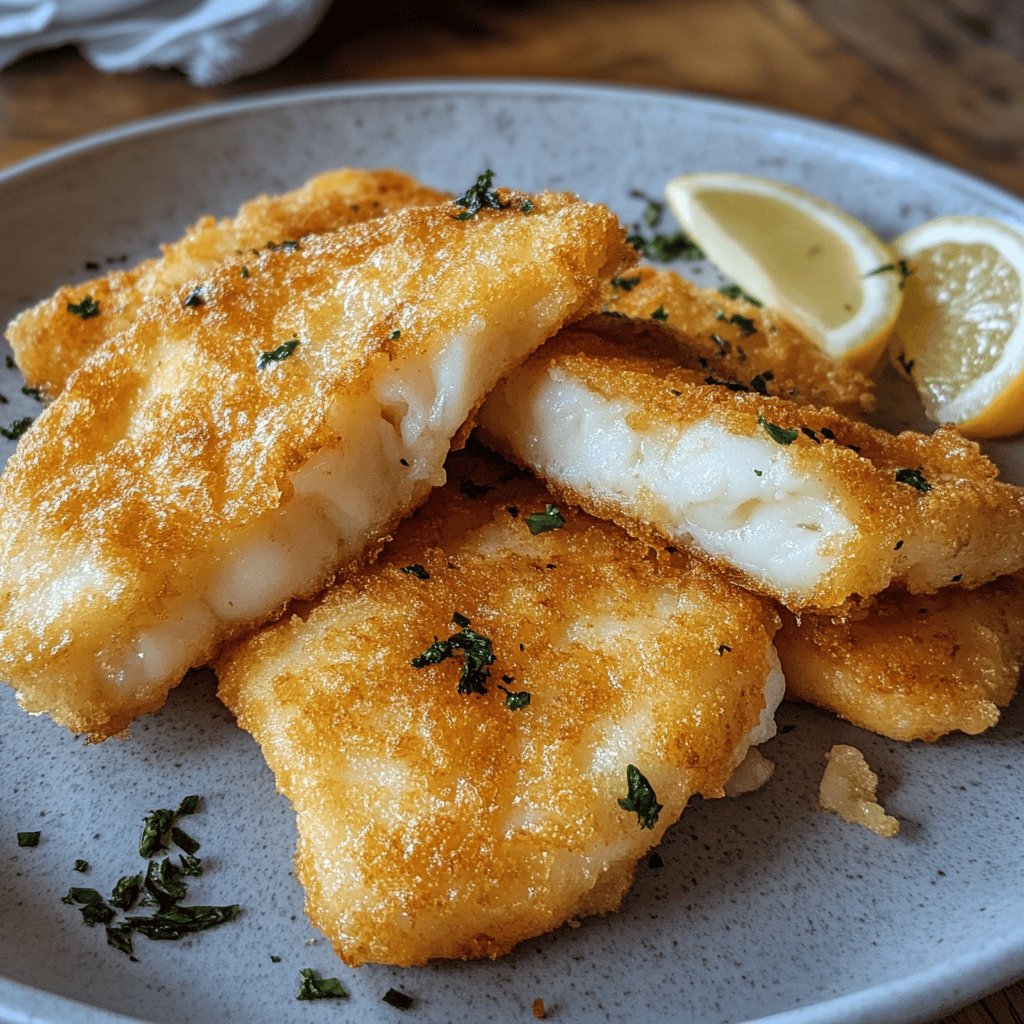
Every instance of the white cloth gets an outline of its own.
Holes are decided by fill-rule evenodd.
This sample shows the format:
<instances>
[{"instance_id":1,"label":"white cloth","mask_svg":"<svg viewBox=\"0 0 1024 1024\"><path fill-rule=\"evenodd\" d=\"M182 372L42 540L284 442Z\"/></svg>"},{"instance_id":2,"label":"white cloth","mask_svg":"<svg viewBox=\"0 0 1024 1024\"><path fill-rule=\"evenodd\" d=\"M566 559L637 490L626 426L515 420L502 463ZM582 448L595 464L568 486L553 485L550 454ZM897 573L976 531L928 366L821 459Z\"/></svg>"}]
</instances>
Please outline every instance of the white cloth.
<instances>
[{"instance_id":1,"label":"white cloth","mask_svg":"<svg viewBox=\"0 0 1024 1024\"><path fill-rule=\"evenodd\" d=\"M0 0L0 70L26 53L73 43L94 66L106 72L132 72L147 66L180 67L197 86L215 85L268 68L282 59L310 35L328 7L331 0Z\"/></svg>"}]
</instances>

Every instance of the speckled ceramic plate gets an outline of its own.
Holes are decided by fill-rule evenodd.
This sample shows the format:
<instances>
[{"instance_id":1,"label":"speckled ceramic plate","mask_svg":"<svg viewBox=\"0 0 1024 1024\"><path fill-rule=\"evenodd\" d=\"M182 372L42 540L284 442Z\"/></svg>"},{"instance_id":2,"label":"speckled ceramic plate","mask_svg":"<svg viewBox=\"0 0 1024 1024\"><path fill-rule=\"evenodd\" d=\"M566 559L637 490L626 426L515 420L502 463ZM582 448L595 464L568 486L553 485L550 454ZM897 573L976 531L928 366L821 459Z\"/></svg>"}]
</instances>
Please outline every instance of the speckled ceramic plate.
<instances>
[{"instance_id":1,"label":"speckled ceramic plate","mask_svg":"<svg viewBox=\"0 0 1024 1024\"><path fill-rule=\"evenodd\" d=\"M986 737L897 745L807 709L783 708L782 733L767 750L779 767L766 789L740 799L695 804L666 838L658 871L643 864L620 913L533 940L496 963L440 964L421 969L344 968L304 918L302 893L292 874L294 821L255 745L216 701L210 678L199 675L174 692L165 710L135 724L130 739L91 746L18 709L9 691L0 692L0 1021L109 1022L127 1017L179 1024L387 1021L399 1014L380 999L390 986L415 997L409 1018L421 1023L529 1021L534 997L560 1022L849 1024L922 1021L1024 975L1024 760L1020 757L1024 712L1019 705ZM0 316L5 319L61 282L88 276L87 260L111 266L147 256L202 212L227 213L257 191L291 188L319 170L341 165L398 165L436 186L461 190L485 166L521 188L569 188L611 205L630 221L643 209L632 188L657 193L675 173L705 169L746 170L795 182L835 201L888 237L940 213L978 213L1024 222L1024 203L979 181L905 151L833 128L748 107L680 95L559 84L427 82L349 87L279 95L162 118L84 140L0 174ZM204 902L239 902L245 909L239 922L180 943L137 942L137 964L105 945L102 928L88 929L60 897L73 883L107 890L121 873L138 870L135 849L142 815L192 792L205 795L205 808L188 826L202 842L208 871L190 893ZM904 822L900 837L887 842L815 809L824 750L842 740L858 744L883 778L883 802ZM300 967L340 976L351 997L346 1002L296 1003ZM2 370L0 421L34 413L15 372ZM887 385L886 406L893 419L910 418L908 394ZM1024 482L1016 445L992 448L1012 479ZM18 849L15 833L40 829L39 847ZM85 875L72 871L76 857L93 865Z\"/></svg>"}]
</instances>

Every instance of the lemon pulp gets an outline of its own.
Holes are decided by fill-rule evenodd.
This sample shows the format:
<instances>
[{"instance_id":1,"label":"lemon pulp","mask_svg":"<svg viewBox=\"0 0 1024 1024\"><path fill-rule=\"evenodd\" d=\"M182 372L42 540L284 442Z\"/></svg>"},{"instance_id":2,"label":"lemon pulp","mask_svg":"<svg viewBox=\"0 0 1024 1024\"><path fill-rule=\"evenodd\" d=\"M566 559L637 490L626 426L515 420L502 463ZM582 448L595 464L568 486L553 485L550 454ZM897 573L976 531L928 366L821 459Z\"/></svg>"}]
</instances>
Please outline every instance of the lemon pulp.
<instances>
[{"instance_id":1,"label":"lemon pulp","mask_svg":"<svg viewBox=\"0 0 1024 1024\"><path fill-rule=\"evenodd\" d=\"M695 234L700 237L717 222L719 230L734 238L741 237L747 257L754 265L770 266L774 290L783 295L799 310L814 310L814 317L827 330L846 324L859 310L863 300L856 261L852 252L828 226L792 204L766 195L735 192L706 191L696 194L691 214ZM764 276L755 270L750 276Z\"/></svg>"},{"instance_id":2,"label":"lemon pulp","mask_svg":"<svg viewBox=\"0 0 1024 1024\"><path fill-rule=\"evenodd\" d=\"M1022 313L1022 287L1019 275L994 247L983 243L966 244L957 242L937 245L914 254L911 262L913 273L906 281L903 309L896 328L907 364L913 359L913 378L927 404L943 405L960 394L965 388L995 368Z\"/></svg>"}]
</instances>

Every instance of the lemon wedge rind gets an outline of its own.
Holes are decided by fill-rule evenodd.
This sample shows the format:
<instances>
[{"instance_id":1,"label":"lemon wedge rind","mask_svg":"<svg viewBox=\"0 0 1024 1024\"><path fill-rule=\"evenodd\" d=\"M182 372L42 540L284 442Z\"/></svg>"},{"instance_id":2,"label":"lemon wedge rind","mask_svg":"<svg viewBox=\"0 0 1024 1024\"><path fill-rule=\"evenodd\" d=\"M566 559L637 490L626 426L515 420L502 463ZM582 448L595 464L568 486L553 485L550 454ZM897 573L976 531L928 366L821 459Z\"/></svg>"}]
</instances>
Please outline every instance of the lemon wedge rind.
<instances>
[{"instance_id":1,"label":"lemon wedge rind","mask_svg":"<svg viewBox=\"0 0 1024 1024\"><path fill-rule=\"evenodd\" d=\"M682 226L727 277L793 322L831 356L868 371L883 353L901 306L900 274L878 269L896 264L892 250L866 226L826 200L791 185L774 180L730 172L705 172L674 177L666 187L667 202Z\"/></svg>"}]
</instances>

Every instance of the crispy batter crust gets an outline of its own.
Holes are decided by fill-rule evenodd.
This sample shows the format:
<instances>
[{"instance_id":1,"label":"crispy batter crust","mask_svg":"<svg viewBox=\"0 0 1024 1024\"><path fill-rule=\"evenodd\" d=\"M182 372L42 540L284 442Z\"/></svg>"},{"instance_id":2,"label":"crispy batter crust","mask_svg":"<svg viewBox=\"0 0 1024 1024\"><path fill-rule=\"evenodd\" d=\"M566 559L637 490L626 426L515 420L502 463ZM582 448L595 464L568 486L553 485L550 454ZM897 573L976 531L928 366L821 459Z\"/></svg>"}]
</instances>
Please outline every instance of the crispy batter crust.
<instances>
[{"instance_id":1,"label":"crispy batter crust","mask_svg":"<svg viewBox=\"0 0 1024 1024\"><path fill-rule=\"evenodd\" d=\"M160 706L175 677L158 696L140 700L130 692L114 702L82 674L83 659L130 644L141 623L160 621L166 601L194 591L208 551L289 497L288 475L319 450L339 443L327 416L339 400L364 393L372 370L398 358L433 354L445 339L471 330L504 328L491 313L500 298L512 331L520 330L517 311L531 306L551 329L594 301L605 280L633 258L611 212L565 195L535 195L533 213L523 214L513 194L509 206L461 222L451 204L405 210L330 234L311 236L298 247L237 258L219 267L202 285L203 304L188 308L175 299L151 299L140 308L131 329L102 347L69 381L66 389L26 433L0 481L0 674L15 685L27 710L46 710L68 727L100 737L117 733L133 716ZM41 621L21 611L23 595L57 585L70 566L84 566L105 580L99 587L79 586L66 615ZM300 343L288 359L259 369L259 357L295 337ZM314 594L327 580L310 579L306 594ZM365 538L369 550L388 533ZM488 388L505 367L496 364ZM392 525L409 507L395 508Z\"/></svg>"},{"instance_id":2,"label":"crispy batter crust","mask_svg":"<svg viewBox=\"0 0 1024 1024\"><path fill-rule=\"evenodd\" d=\"M798 619L786 612L776 642L787 682L787 697L819 705L864 728L898 740L935 740L955 730L975 735L997 724L1000 708L1007 706L1016 692L1024 659L1024 578L1019 575L993 581L972 591L948 589L929 596L911 595L898 591L885 592L871 608L854 617L838 618L804 615Z\"/></svg>"},{"instance_id":3,"label":"crispy batter crust","mask_svg":"<svg viewBox=\"0 0 1024 1024\"><path fill-rule=\"evenodd\" d=\"M975 444L946 426L929 436L907 431L895 436L827 409L705 382L705 374L679 365L677 341L656 324L596 315L562 330L509 379L528 382L561 373L599 396L630 408L629 426L640 434L654 434L663 426L712 421L734 436L763 436L761 419L799 434L783 451L799 470L815 480L827 480L856 529L830 571L808 591L784 592L720 563L747 586L776 598L794 611L839 609L852 599L870 597L897 583L914 593L929 593L954 583L969 588L1024 567L1024 491L996 480L997 469ZM572 489L551 475L550 466L531 465L558 495L600 517L613 520L637 536L651 538L665 529L654 525L656 507L627 507L595 494ZM518 429L484 415L480 435L489 446L522 464L535 423L525 421ZM895 478L904 469L921 470L930 489L926 493ZM680 540L662 532L671 543Z\"/></svg>"},{"instance_id":4,"label":"crispy batter crust","mask_svg":"<svg viewBox=\"0 0 1024 1024\"><path fill-rule=\"evenodd\" d=\"M183 238L162 248L162 256L144 261L135 268L114 272L79 284L63 286L52 296L18 316L8 327L7 336L27 383L52 397L63 389L69 376L104 342L130 326L141 304L149 297L189 292L188 282L196 283L222 262L238 254L371 219L394 209L442 203L448 196L394 170L363 170L347 168L319 174L297 190L276 196L263 195L243 204L235 217L218 220L206 215L190 227ZM68 312L68 304L79 304L87 295L99 304L100 315L83 319Z\"/></svg>"},{"instance_id":5,"label":"crispy batter crust","mask_svg":"<svg viewBox=\"0 0 1024 1024\"><path fill-rule=\"evenodd\" d=\"M307 891L307 912L346 962L422 963L433 957L495 957L576 915L614 910L630 881L636 860L659 840L693 791L719 797L761 715L775 616L769 604L734 587L698 560L661 558L611 524L566 510L564 527L532 536L524 520L553 499L533 478L469 452L449 458L450 483L402 526L376 565L332 588L318 603L234 646L217 663L221 697L256 739L298 815L297 872ZM455 611L492 642L496 659L484 694L458 694L459 657L417 670L410 664L434 639L455 632ZM646 774L664 808L651 832L618 806L630 762ZM498 684L505 676L507 689L531 693L529 706L512 712ZM401 570L415 562L426 568L429 580Z\"/></svg>"},{"instance_id":6,"label":"crispy batter crust","mask_svg":"<svg viewBox=\"0 0 1024 1024\"><path fill-rule=\"evenodd\" d=\"M765 387L768 393L807 404L830 406L848 416L859 418L875 409L873 383L865 374L833 360L794 326L775 313L739 298L733 300L717 290L701 288L674 272L644 266L624 276L628 284L637 278L632 287L611 287L606 297L606 308L645 321L659 308L669 315L665 325L678 331L687 339L680 356L694 370L693 357L704 360L709 375L748 383L759 375L772 374ZM740 324L732 322L732 317L740 318Z\"/></svg>"}]
</instances>

